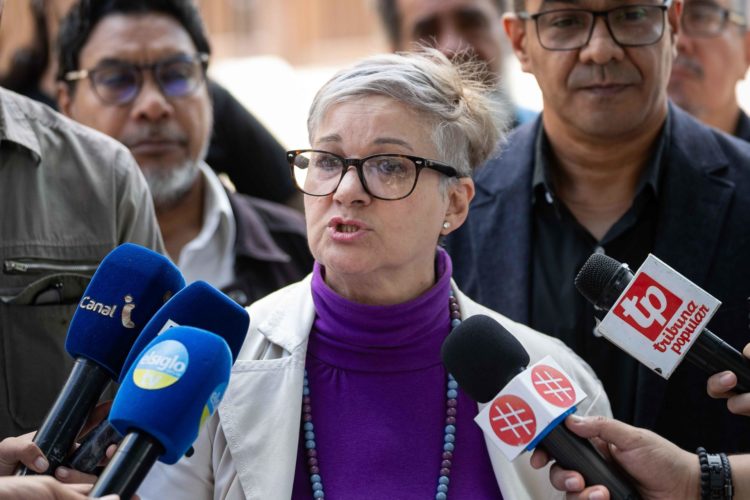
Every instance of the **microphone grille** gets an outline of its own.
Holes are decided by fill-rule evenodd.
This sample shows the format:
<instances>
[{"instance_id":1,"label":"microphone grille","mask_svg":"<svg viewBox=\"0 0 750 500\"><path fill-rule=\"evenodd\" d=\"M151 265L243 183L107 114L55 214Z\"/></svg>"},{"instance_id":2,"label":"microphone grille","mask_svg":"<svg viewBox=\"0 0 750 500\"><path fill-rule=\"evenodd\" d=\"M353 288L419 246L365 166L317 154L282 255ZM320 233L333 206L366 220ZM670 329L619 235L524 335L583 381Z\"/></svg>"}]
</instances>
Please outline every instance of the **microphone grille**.
<instances>
[{"instance_id":1,"label":"microphone grille","mask_svg":"<svg viewBox=\"0 0 750 500\"><path fill-rule=\"evenodd\" d=\"M575 278L574 283L579 292L592 304L598 304L601 296L611 279L616 275L622 264L616 260L606 255L595 253L590 256L584 264Z\"/></svg>"},{"instance_id":2,"label":"microphone grille","mask_svg":"<svg viewBox=\"0 0 750 500\"><path fill-rule=\"evenodd\" d=\"M447 369L455 378L462 390L477 402L489 402L510 380L529 364L529 355L519 341L494 319L483 315L475 315L466 319L451 332L442 345L441 354L443 362Z\"/></svg>"}]
</instances>

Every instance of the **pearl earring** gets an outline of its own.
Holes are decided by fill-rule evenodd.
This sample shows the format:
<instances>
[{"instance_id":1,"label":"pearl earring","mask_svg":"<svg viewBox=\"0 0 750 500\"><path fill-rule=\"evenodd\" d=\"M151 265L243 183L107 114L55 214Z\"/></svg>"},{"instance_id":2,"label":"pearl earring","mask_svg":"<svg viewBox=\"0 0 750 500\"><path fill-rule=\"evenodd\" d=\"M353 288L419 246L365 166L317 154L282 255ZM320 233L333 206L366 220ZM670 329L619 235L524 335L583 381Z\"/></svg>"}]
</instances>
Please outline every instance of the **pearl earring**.
<instances>
[{"instance_id":1,"label":"pearl earring","mask_svg":"<svg viewBox=\"0 0 750 500\"><path fill-rule=\"evenodd\" d=\"M446 221L445 220L442 226L444 229L448 229L450 226L450 222Z\"/></svg>"}]
</instances>

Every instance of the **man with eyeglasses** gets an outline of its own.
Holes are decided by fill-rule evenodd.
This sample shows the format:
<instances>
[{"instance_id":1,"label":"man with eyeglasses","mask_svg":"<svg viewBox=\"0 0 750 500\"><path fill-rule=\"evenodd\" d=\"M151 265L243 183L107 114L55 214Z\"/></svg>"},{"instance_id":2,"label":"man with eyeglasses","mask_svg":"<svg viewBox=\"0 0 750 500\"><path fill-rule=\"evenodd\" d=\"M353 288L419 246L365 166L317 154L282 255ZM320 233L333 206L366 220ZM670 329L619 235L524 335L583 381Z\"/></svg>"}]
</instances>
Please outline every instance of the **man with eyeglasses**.
<instances>
[{"instance_id":1,"label":"man with eyeglasses","mask_svg":"<svg viewBox=\"0 0 750 500\"><path fill-rule=\"evenodd\" d=\"M668 90L670 98L677 104L703 122L750 142L750 117L742 111L737 101L736 84L744 78L750 64L750 33L747 29L748 0L685 0L681 20L682 29L677 45L678 55L674 62Z\"/></svg>"},{"instance_id":2,"label":"man with eyeglasses","mask_svg":"<svg viewBox=\"0 0 750 500\"><path fill-rule=\"evenodd\" d=\"M312 267L301 214L285 206L228 191L204 161L212 130L211 101L205 80L210 48L199 13L193 3L182 0L81 0L69 13L61 25L59 41L59 107L66 115L117 139L130 149L148 182L167 251L179 267L188 283L202 279L223 290L240 304L245 305L307 274Z\"/></svg>"},{"instance_id":3,"label":"man with eyeglasses","mask_svg":"<svg viewBox=\"0 0 750 500\"><path fill-rule=\"evenodd\" d=\"M503 83L504 58L508 56L507 44L504 44L501 21L503 12L503 0L377 0L377 9L392 51L410 51L421 45L433 46L450 58L462 58L474 57L482 66L486 82L493 90L492 94L504 113L512 109L507 118L512 127L531 121L537 116L535 112L512 104Z\"/></svg>"},{"instance_id":4,"label":"man with eyeglasses","mask_svg":"<svg viewBox=\"0 0 750 500\"><path fill-rule=\"evenodd\" d=\"M534 74L542 91L544 108L541 118L512 132L497 163L476 173L477 192L467 223L448 243L458 284L486 306L564 341L591 365L605 386L616 419L653 430L685 449L695 450L697 446L729 452L750 450L750 425L704 394L705 374L684 362L667 382L595 333L594 309L573 285L576 274L592 252L604 253L637 269L651 252L724 303L709 327L740 351L750 338L748 317L750 229L750 146L705 126L668 101L667 86L677 42L681 4L654 0L517 0L503 25L524 71Z\"/></svg>"},{"instance_id":5,"label":"man with eyeglasses","mask_svg":"<svg viewBox=\"0 0 750 500\"><path fill-rule=\"evenodd\" d=\"M68 119L44 105L0 88L0 440L38 428L72 369L73 361L65 352L64 345L69 322L98 264L112 250L124 242L132 242L165 253L147 186L132 156L122 145ZM5 2L0 0L0 16Z\"/></svg>"}]
</instances>

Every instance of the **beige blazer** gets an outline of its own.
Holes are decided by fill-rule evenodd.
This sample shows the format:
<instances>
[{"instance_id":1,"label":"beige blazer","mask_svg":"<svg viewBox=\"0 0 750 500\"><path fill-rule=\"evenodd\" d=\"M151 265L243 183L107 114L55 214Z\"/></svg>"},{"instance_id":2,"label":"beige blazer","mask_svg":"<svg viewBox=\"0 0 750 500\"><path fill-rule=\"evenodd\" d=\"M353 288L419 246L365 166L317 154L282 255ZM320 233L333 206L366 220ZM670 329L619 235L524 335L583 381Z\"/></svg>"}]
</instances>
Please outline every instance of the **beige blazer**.
<instances>
[{"instance_id":1,"label":"beige blazer","mask_svg":"<svg viewBox=\"0 0 750 500\"><path fill-rule=\"evenodd\" d=\"M314 319L314 309L311 292L311 275L303 280L278 291L248 307L251 320L249 333L233 369L228 389L217 413L210 418L194 444L195 454L170 467L157 462L138 492L143 500L186 499L231 499L286 500L291 497L300 428L302 386L308 336ZM479 314L491 316L501 323L524 345L533 363L550 354L589 396L579 406L578 413L611 416L608 399L600 383L590 368L561 342L508 319L472 301L460 292L453 283L453 288L464 317ZM548 470L535 470L529 464L529 454L524 454L511 463L491 444L488 451L500 489L506 500L563 498L563 494L553 489L548 480Z\"/></svg>"}]
</instances>

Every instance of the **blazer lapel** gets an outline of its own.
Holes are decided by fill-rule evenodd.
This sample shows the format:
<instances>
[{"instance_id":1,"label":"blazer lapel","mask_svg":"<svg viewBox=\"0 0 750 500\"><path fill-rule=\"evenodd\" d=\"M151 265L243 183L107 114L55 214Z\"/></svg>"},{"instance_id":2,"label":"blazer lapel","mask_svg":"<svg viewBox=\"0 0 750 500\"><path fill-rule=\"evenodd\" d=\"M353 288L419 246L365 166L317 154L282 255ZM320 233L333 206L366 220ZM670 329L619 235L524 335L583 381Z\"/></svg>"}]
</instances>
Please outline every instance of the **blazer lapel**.
<instances>
[{"instance_id":1,"label":"blazer lapel","mask_svg":"<svg viewBox=\"0 0 750 500\"><path fill-rule=\"evenodd\" d=\"M477 196L472 208L471 240L476 252L476 274L492 271L493 280L484 279L476 294L478 301L516 321L528 324L529 318L531 246L531 179L533 170L535 137L542 121L539 117L535 122L518 128L509 139L507 148L502 154L501 160L492 160L476 176ZM496 171L503 168L502 174Z\"/></svg>"},{"instance_id":2,"label":"blazer lapel","mask_svg":"<svg viewBox=\"0 0 750 500\"><path fill-rule=\"evenodd\" d=\"M301 283L281 290L277 299L261 303L272 304L268 310L260 311L250 306L250 318L259 317L266 318L251 330L238 360L233 367L230 384L219 408L221 424L245 497L249 499L274 499L285 500L291 497L300 429L302 391L307 341L314 317L309 277Z\"/></svg>"}]
</instances>

